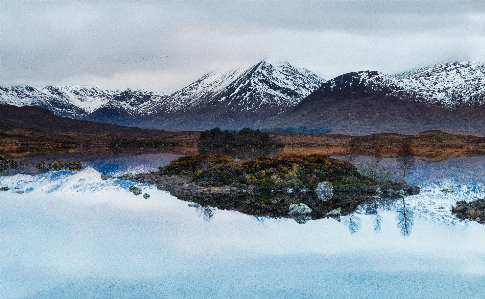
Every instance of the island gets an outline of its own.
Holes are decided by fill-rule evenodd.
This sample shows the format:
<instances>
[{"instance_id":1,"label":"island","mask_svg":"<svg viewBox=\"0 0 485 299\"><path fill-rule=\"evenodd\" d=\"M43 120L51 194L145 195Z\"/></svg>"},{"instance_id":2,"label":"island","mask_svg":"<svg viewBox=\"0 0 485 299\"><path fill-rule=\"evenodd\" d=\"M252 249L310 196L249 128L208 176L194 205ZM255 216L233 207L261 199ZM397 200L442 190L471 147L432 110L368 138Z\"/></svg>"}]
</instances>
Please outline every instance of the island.
<instances>
[{"instance_id":1,"label":"island","mask_svg":"<svg viewBox=\"0 0 485 299\"><path fill-rule=\"evenodd\" d=\"M228 156L213 154L202 154L181 157L155 172L136 175L133 180L154 184L160 189L169 191L173 195L180 199L203 206L211 206L220 209L233 210L252 215L285 218L292 217L298 222L303 223L310 219L318 219L326 217L337 217L351 213L361 204L374 201L380 198L396 198L419 193L419 187L410 185L403 181L399 182L390 181L380 182L360 174L354 165L347 161L331 158L321 154L262 157L238 161Z\"/></svg>"}]
</instances>

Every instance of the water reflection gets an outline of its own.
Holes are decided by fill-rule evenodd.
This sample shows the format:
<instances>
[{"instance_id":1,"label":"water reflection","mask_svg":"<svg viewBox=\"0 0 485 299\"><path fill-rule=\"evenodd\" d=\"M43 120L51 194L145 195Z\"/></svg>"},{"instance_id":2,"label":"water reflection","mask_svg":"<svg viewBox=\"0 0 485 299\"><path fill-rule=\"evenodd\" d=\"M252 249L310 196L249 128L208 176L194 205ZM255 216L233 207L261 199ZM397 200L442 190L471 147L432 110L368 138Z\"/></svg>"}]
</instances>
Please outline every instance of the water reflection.
<instances>
[{"instance_id":1,"label":"water reflection","mask_svg":"<svg viewBox=\"0 0 485 299\"><path fill-rule=\"evenodd\" d=\"M397 210L397 225L400 230L401 234L406 237L410 235L414 224L414 212L406 205L406 201L404 197L400 202L401 202L401 206Z\"/></svg>"},{"instance_id":2,"label":"water reflection","mask_svg":"<svg viewBox=\"0 0 485 299\"><path fill-rule=\"evenodd\" d=\"M196 203L189 203L188 206L191 207L195 208L198 214L205 222L209 222L212 218L214 215L214 210L216 209L210 206L201 206L200 204Z\"/></svg>"},{"instance_id":3,"label":"water reflection","mask_svg":"<svg viewBox=\"0 0 485 299\"><path fill-rule=\"evenodd\" d=\"M374 226L374 230L376 233L380 231L382 227L382 217L378 212L379 207L379 203L376 201L369 204L366 204L363 209L365 210L365 214L367 215L371 215L373 216Z\"/></svg>"},{"instance_id":4,"label":"water reflection","mask_svg":"<svg viewBox=\"0 0 485 299\"><path fill-rule=\"evenodd\" d=\"M362 220L361 219L356 213L352 213L347 216L344 217L344 224L347 225L348 228L350 233L353 234L354 234L360 230Z\"/></svg>"},{"instance_id":5,"label":"water reflection","mask_svg":"<svg viewBox=\"0 0 485 299\"><path fill-rule=\"evenodd\" d=\"M461 221L462 226L453 226L451 212L438 208L467 195L476 196L477 185L468 185L469 177L455 180L452 185L421 183L423 194L394 200L381 199L364 203L353 212L343 217L337 208L326 214L343 218L341 223L331 219L312 220L301 226L291 219L279 220L263 216L255 217L208 207L192 207L160 190L143 188L152 195L147 200L128 192L129 184L122 185L113 180L102 180L99 172L86 169L78 173L64 172L31 176L0 177L0 185L11 188L0 195L1 239L0 279L4 298L157 298L161 297L174 298L386 298L477 298L484 294L485 260L485 226ZM483 172L473 172L471 176L483 181ZM15 194L15 187L20 186L27 191L23 194ZM438 181L436 171L434 178L427 178L428 182ZM410 177L424 183L414 172ZM442 192L445 187L456 192Z\"/></svg>"}]
</instances>

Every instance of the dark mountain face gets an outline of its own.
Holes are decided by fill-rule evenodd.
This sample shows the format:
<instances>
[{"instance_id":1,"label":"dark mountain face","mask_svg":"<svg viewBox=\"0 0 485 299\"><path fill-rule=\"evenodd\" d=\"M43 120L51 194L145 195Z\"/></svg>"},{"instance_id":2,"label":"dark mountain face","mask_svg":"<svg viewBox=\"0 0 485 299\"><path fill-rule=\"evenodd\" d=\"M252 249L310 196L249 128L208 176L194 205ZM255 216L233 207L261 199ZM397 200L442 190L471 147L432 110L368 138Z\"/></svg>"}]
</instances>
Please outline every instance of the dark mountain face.
<instances>
[{"instance_id":1,"label":"dark mountain face","mask_svg":"<svg viewBox=\"0 0 485 299\"><path fill-rule=\"evenodd\" d=\"M387 132L412 134L427 130L445 130L458 133L485 134L484 120L485 106L477 106L473 108L469 106L462 106L451 109L439 104L434 104L415 100L399 86L395 84L392 77L374 72L348 73L327 82L320 88L303 100L294 108L283 115L278 116L269 121L269 127L291 127L324 128L328 129L333 133L341 133L359 135Z\"/></svg>"},{"instance_id":2,"label":"dark mountain face","mask_svg":"<svg viewBox=\"0 0 485 299\"><path fill-rule=\"evenodd\" d=\"M75 120L70 118L57 116L50 111L44 108L28 106L29 107L18 107L10 105L0 105L0 129L5 131L13 129L22 129L49 132L81 132L113 131L123 130L123 127L109 124L102 124L95 122L79 120Z\"/></svg>"}]
</instances>

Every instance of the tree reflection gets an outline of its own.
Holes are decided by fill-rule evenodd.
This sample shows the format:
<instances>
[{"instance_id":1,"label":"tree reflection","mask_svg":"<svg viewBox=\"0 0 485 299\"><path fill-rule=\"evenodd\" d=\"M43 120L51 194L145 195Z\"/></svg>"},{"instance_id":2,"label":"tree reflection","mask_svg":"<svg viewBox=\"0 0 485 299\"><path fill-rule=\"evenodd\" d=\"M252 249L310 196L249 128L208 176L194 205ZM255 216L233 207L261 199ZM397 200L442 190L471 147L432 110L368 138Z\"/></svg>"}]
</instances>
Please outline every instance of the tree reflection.
<instances>
[{"instance_id":1,"label":"tree reflection","mask_svg":"<svg viewBox=\"0 0 485 299\"><path fill-rule=\"evenodd\" d=\"M414 215L413 211L409 209L404 198L402 198L402 207L398 208L397 211L397 225L400 230L401 234L405 237L410 235L411 233L412 228L414 224Z\"/></svg>"},{"instance_id":2,"label":"tree reflection","mask_svg":"<svg viewBox=\"0 0 485 299\"><path fill-rule=\"evenodd\" d=\"M380 231L382 226L382 216L379 215L378 210L380 206L378 201L371 202L373 203L368 204L364 207L366 216L367 215L371 215L373 216L374 226L374 230L376 233Z\"/></svg>"},{"instance_id":3,"label":"tree reflection","mask_svg":"<svg viewBox=\"0 0 485 299\"><path fill-rule=\"evenodd\" d=\"M361 218L356 215L358 214L353 213L351 214L350 214L346 217L344 222L348 227L350 233L353 234L357 232L360 229L361 225Z\"/></svg>"},{"instance_id":4,"label":"tree reflection","mask_svg":"<svg viewBox=\"0 0 485 299\"><path fill-rule=\"evenodd\" d=\"M382 216L380 216L380 215L376 213L374 216L374 231L377 232L375 233L380 232L382 225Z\"/></svg>"},{"instance_id":5,"label":"tree reflection","mask_svg":"<svg viewBox=\"0 0 485 299\"><path fill-rule=\"evenodd\" d=\"M196 203L189 203L188 206L190 207L194 207L198 213L204 220L204 221L209 222L214 215L213 211L214 209L213 207L209 206L201 206L200 204Z\"/></svg>"}]
</instances>

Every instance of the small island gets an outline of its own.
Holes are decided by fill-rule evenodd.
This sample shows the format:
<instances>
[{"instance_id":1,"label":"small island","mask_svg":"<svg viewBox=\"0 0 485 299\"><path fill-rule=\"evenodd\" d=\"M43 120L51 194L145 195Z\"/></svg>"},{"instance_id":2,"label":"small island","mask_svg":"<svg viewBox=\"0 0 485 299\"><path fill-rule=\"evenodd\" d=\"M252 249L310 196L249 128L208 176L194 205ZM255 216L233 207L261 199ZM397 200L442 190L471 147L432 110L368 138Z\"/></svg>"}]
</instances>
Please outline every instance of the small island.
<instances>
[{"instance_id":1,"label":"small island","mask_svg":"<svg viewBox=\"0 0 485 299\"><path fill-rule=\"evenodd\" d=\"M358 205L376 200L381 197L396 198L419 193L419 187L410 185L404 182L379 182L360 174L354 165L347 161L334 159L324 155L314 155L263 157L237 161L228 156L212 154L204 154L182 157L173 161L169 165L160 168L158 172L138 175L135 180L154 184L160 189L169 191L173 195L183 200L196 203L202 206L210 206L227 210L235 210L243 213L257 216L284 217L292 217L302 224L310 219L315 219L345 215L354 212Z\"/></svg>"},{"instance_id":2,"label":"small island","mask_svg":"<svg viewBox=\"0 0 485 299\"><path fill-rule=\"evenodd\" d=\"M485 224L485 199L479 199L472 202L460 201L455 204L457 205L452 208L452 212L456 217L460 219L465 220L475 221L481 224Z\"/></svg>"}]
</instances>

